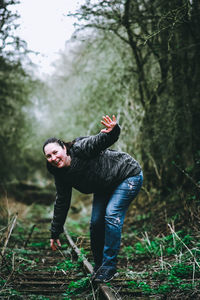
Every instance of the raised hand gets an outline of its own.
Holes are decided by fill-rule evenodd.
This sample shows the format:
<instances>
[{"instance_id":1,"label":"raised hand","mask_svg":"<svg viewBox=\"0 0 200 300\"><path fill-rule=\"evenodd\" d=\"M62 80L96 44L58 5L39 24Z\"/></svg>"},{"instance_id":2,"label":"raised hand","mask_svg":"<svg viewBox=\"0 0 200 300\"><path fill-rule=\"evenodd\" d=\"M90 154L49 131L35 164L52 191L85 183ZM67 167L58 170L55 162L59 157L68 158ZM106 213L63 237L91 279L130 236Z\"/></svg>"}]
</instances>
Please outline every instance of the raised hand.
<instances>
[{"instance_id":1,"label":"raised hand","mask_svg":"<svg viewBox=\"0 0 200 300\"><path fill-rule=\"evenodd\" d=\"M101 132L107 133L111 131L114 127L117 124L115 115L113 115L112 119L107 115L105 116L103 116L103 120L101 120L101 122L106 128L107 129L102 129Z\"/></svg>"}]
</instances>

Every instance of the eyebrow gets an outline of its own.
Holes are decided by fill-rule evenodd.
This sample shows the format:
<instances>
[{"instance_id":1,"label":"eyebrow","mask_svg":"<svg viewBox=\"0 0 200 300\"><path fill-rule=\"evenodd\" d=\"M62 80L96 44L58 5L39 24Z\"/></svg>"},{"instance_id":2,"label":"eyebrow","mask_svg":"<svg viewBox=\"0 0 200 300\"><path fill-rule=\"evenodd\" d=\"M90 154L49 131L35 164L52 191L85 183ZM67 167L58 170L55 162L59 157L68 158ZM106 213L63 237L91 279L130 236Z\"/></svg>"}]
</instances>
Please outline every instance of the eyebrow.
<instances>
[{"instance_id":1,"label":"eyebrow","mask_svg":"<svg viewBox=\"0 0 200 300\"><path fill-rule=\"evenodd\" d=\"M52 153L57 152L59 151L57 149L53 149L51 152L51 153L44 154L46 155L44 156L50 156L51 154Z\"/></svg>"}]
</instances>

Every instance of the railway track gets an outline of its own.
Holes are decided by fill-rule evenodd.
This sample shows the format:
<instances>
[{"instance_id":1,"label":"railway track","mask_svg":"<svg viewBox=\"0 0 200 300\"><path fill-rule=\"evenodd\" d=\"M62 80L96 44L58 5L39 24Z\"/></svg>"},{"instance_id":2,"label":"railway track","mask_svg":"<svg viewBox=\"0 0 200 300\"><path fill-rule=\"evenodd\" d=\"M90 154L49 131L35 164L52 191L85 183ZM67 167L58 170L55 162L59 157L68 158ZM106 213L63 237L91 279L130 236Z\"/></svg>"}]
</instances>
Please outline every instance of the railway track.
<instances>
[{"instance_id":1,"label":"railway track","mask_svg":"<svg viewBox=\"0 0 200 300\"><path fill-rule=\"evenodd\" d=\"M91 279L91 275L93 268L90 262L92 258L90 251L90 246L88 237L71 236L66 230L61 241L63 246L57 251L51 251L49 244L49 229L50 219L39 220L32 226L26 230L19 228L15 230L16 218L10 226L7 235L1 248L1 284L0 299L13 299L58 300L63 299L67 300L74 299L97 299L95 300L103 299L115 300L150 299L143 295L140 290L136 289L130 288L130 280L121 275L110 282L106 284L96 284Z\"/></svg>"}]
</instances>

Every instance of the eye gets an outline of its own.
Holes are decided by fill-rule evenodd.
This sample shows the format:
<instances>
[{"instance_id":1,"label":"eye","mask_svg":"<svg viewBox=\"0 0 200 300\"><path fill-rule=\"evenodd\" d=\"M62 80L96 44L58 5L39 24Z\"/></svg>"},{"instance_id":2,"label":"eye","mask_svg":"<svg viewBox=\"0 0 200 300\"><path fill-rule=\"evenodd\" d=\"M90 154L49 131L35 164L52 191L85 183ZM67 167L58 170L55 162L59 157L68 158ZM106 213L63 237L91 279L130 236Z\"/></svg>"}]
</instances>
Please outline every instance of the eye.
<instances>
[{"instance_id":1,"label":"eye","mask_svg":"<svg viewBox=\"0 0 200 300\"><path fill-rule=\"evenodd\" d=\"M52 154L57 154L58 151L56 150L52 152L54 153Z\"/></svg>"}]
</instances>

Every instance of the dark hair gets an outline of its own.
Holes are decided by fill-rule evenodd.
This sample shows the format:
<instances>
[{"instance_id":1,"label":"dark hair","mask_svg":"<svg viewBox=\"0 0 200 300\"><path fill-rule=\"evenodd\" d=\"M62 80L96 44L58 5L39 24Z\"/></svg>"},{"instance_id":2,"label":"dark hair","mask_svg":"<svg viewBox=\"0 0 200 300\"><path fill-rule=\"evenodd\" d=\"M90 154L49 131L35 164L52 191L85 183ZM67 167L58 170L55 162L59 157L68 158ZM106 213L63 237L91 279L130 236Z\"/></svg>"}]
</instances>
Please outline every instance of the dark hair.
<instances>
[{"instance_id":1,"label":"dark hair","mask_svg":"<svg viewBox=\"0 0 200 300\"><path fill-rule=\"evenodd\" d=\"M56 143L62 147L63 149L65 145L66 148L66 152L68 156L69 155L69 151L71 147L74 143L76 141L68 142L64 142L64 141L59 139L55 137L50 137L52 138L49 138L44 142L43 147L43 151L44 155L45 153L44 149L47 144L52 143Z\"/></svg>"}]
</instances>

